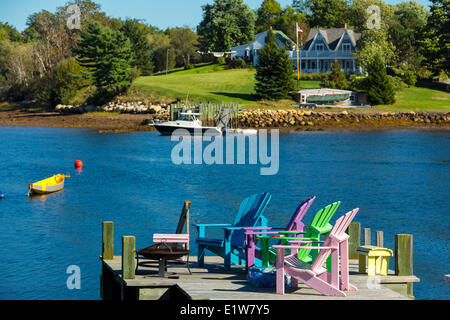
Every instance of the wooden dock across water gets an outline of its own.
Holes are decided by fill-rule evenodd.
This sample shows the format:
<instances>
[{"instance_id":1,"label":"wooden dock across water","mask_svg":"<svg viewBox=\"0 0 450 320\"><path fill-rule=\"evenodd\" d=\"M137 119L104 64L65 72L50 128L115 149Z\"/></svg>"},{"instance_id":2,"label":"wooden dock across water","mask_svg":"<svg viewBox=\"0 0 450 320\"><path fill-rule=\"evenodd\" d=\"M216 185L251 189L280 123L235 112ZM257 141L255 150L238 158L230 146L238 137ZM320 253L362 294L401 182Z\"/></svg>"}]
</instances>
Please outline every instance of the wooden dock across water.
<instances>
[{"instance_id":1,"label":"wooden dock across water","mask_svg":"<svg viewBox=\"0 0 450 320\"><path fill-rule=\"evenodd\" d=\"M101 294L104 300L157 300L161 299L204 300L331 300L409 300L406 296L406 283L420 281L414 276L395 276L394 271L390 270L388 276L381 276L370 279L367 275L358 273L358 260L350 260L350 282L359 289L354 292L348 292L347 297L329 297L321 295L316 291L300 283L298 288L293 291L288 288L286 295L279 295L275 293L275 288L257 288L250 285L246 279L245 266L232 266L231 271L225 271L223 267L223 259L215 256L205 256L205 268L199 268L194 257L190 263L192 275L188 274L187 268L183 266L169 268L165 278L158 277L158 267L139 266L134 279L122 279L122 257L115 256L112 260L102 260L102 275ZM388 289L385 285L396 285L405 286L404 290L396 290ZM381 285L376 282L380 281Z\"/></svg>"}]
</instances>

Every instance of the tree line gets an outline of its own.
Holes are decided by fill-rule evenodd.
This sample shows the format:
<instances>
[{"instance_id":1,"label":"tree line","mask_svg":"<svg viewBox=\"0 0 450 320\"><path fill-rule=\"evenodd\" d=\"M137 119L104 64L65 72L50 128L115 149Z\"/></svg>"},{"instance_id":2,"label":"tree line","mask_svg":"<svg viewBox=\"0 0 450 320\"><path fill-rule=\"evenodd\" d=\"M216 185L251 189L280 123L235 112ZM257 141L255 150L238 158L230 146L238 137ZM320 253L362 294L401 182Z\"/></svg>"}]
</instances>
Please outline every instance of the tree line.
<instances>
[{"instance_id":1,"label":"tree line","mask_svg":"<svg viewBox=\"0 0 450 320\"><path fill-rule=\"evenodd\" d=\"M139 20L108 17L98 4L90 0L72 0L52 13L44 10L28 16L26 29L20 33L8 23L0 23L0 97L10 100L35 100L54 105L58 103L73 104L87 102L100 103L126 91L136 77L150 75L179 67L188 69L201 62L212 62L215 57L197 52L220 51L229 51L231 47L251 42L255 34L272 28L281 31L295 41L297 22L306 36L311 28L337 28L344 24L362 34L356 54L359 63L364 66L377 65L387 66L405 78L424 77L447 77L449 70L449 0L431 0L432 4L429 9L413 1L390 5L381 0L293 0L292 5L282 8L277 0L263 0L259 9L253 10L241 0L215 0L210 4L202 6L203 16L195 31L185 26L163 30ZM72 5L78 5L81 15L81 29L71 29L67 28L68 9ZM374 5L379 8L379 20L373 22L374 28L368 23L374 15L366 9ZM364 87L368 84L354 82L354 86ZM277 68L287 71L287 64ZM258 84L265 77L259 77ZM339 78L332 74L333 79Z\"/></svg>"}]
</instances>

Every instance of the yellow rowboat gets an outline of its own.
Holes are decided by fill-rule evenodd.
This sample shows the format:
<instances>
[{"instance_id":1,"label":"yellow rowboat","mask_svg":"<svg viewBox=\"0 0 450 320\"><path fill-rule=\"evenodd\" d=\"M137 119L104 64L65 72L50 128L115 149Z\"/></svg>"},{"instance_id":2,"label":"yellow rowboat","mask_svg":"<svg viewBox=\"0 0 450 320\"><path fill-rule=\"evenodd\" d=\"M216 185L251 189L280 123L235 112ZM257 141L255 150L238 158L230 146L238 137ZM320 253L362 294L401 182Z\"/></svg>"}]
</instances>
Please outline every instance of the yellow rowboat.
<instances>
[{"instance_id":1,"label":"yellow rowboat","mask_svg":"<svg viewBox=\"0 0 450 320\"><path fill-rule=\"evenodd\" d=\"M56 192L61 191L64 187L65 175L61 174L59 174L54 176L38 182L29 185L29 195L32 194L47 194Z\"/></svg>"}]
</instances>

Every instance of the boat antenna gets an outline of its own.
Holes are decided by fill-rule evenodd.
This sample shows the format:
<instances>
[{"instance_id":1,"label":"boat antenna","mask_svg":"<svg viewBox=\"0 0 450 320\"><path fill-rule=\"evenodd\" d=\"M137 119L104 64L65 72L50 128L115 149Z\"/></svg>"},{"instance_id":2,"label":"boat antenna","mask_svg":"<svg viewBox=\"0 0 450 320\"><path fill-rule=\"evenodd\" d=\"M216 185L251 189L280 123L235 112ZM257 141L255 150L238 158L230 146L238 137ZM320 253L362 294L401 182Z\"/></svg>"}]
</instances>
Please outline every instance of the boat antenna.
<instances>
[{"instance_id":1,"label":"boat antenna","mask_svg":"<svg viewBox=\"0 0 450 320\"><path fill-rule=\"evenodd\" d=\"M186 101L186 105L188 105L189 92L188 90Z\"/></svg>"}]
</instances>

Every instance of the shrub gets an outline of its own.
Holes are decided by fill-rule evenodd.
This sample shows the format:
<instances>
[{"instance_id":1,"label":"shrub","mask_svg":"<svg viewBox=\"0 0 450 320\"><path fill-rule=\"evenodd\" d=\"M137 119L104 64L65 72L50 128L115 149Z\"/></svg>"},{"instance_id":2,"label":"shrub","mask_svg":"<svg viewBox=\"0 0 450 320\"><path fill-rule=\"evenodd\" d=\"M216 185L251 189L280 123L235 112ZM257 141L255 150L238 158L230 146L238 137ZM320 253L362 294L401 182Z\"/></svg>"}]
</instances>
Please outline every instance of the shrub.
<instances>
[{"instance_id":1,"label":"shrub","mask_svg":"<svg viewBox=\"0 0 450 320\"><path fill-rule=\"evenodd\" d=\"M219 57L217 60L218 64L223 65L227 64L226 63L226 61L224 57Z\"/></svg>"},{"instance_id":2,"label":"shrub","mask_svg":"<svg viewBox=\"0 0 450 320\"><path fill-rule=\"evenodd\" d=\"M406 71L404 75L403 80L408 86L413 86L415 85L417 81L417 77L415 75L413 71L409 70L407 71Z\"/></svg>"}]
</instances>

